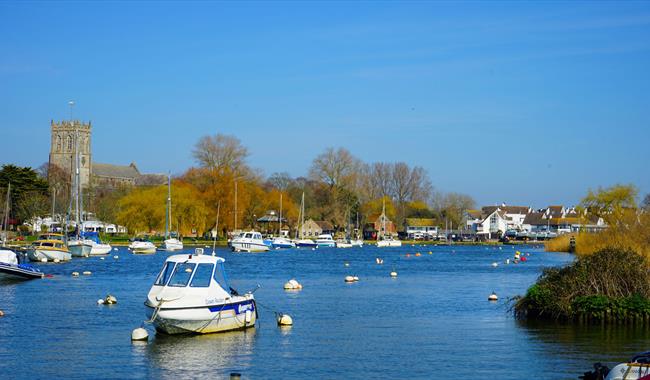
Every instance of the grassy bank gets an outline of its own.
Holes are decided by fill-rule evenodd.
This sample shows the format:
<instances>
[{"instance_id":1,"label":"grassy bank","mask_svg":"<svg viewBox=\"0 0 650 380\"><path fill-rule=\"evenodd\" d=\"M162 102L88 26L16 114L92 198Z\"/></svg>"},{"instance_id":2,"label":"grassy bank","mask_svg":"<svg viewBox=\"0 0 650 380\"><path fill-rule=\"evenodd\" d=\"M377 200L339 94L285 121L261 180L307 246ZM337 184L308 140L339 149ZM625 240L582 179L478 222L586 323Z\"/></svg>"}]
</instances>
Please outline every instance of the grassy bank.
<instances>
[{"instance_id":1,"label":"grassy bank","mask_svg":"<svg viewBox=\"0 0 650 380\"><path fill-rule=\"evenodd\" d=\"M546 251L561 252L569 252L570 238L575 237L575 253L581 256L589 255L602 250L608 247L615 247L636 252L650 259L650 213L646 212L639 215L629 215L612 225L607 229L598 233L587 233L583 232L574 234L566 234L546 242L545 247Z\"/></svg>"},{"instance_id":2,"label":"grassy bank","mask_svg":"<svg viewBox=\"0 0 650 380\"><path fill-rule=\"evenodd\" d=\"M554 268L546 269L535 284L529 288L525 296L517 299L513 307L515 315L519 318L546 319L555 320L642 321L646 322L650 321L650 263L647 258L631 250L607 248L593 254L579 257L573 264L564 268Z\"/></svg>"}]
</instances>

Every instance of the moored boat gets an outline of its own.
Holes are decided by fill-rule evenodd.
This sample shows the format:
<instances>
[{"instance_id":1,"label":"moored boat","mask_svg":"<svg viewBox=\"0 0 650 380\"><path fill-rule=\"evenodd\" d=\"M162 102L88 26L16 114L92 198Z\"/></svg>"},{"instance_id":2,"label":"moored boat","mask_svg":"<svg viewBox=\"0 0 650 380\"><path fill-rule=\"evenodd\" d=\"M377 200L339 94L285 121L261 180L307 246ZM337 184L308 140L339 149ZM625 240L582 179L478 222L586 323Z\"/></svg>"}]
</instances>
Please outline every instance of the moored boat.
<instances>
[{"instance_id":1,"label":"moored boat","mask_svg":"<svg viewBox=\"0 0 650 380\"><path fill-rule=\"evenodd\" d=\"M296 245L296 246L300 248L318 248L318 244L317 243L310 239L300 239L295 241Z\"/></svg>"},{"instance_id":2,"label":"moored boat","mask_svg":"<svg viewBox=\"0 0 650 380\"><path fill-rule=\"evenodd\" d=\"M271 245L272 249L284 249L295 248L296 244L292 241L291 240L284 237L277 237L272 240Z\"/></svg>"},{"instance_id":3,"label":"moored boat","mask_svg":"<svg viewBox=\"0 0 650 380\"><path fill-rule=\"evenodd\" d=\"M352 243L347 240L343 239L340 239L335 242L337 248L351 248L353 247Z\"/></svg>"},{"instance_id":4,"label":"moored boat","mask_svg":"<svg viewBox=\"0 0 650 380\"><path fill-rule=\"evenodd\" d=\"M257 317L257 310L253 294L240 295L229 286L224 268L224 258L197 254L182 254L168 257L161 271L149 292L145 304L149 320L155 327L157 331L169 334L191 333L200 334L220 332L254 327Z\"/></svg>"},{"instance_id":5,"label":"moored boat","mask_svg":"<svg viewBox=\"0 0 650 380\"><path fill-rule=\"evenodd\" d=\"M182 250L184 247L183 242L177 238L172 237L171 225L172 221L171 216L172 207L171 200L171 177L172 176L168 175L168 196L166 206L166 213L165 234L165 238L161 247L159 247L163 250L168 251L173 251Z\"/></svg>"},{"instance_id":6,"label":"moored boat","mask_svg":"<svg viewBox=\"0 0 650 380\"><path fill-rule=\"evenodd\" d=\"M97 232L84 232L83 235L85 239L91 241L91 249L90 254L91 256L104 255L108 254L112 250L112 246L110 244L102 242Z\"/></svg>"},{"instance_id":7,"label":"moored boat","mask_svg":"<svg viewBox=\"0 0 650 380\"><path fill-rule=\"evenodd\" d=\"M154 254L156 251L156 247L152 242L145 239L139 238L134 239L129 246L129 248L133 254Z\"/></svg>"},{"instance_id":8,"label":"moored boat","mask_svg":"<svg viewBox=\"0 0 650 380\"><path fill-rule=\"evenodd\" d=\"M254 231L249 231L240 234L240 235L232 239L230 244L233 251L238 252L260 252L269 251L270 247L265 243L260 232Z\"/></svg>"},{"instance_id":9,"label":"moored boat","mask_svg":"<svg viewBox=\"0 0 650 380\"><path fill-rule=\"evenodd\" d=\"M17 256L12 250L0 249L0 278L13 279L28 279L41 278L45 275L39 270L29 265L19 263Z\"/></svg>"},{"instance_id":10,"label":"moored boat","mask_svg":"<svg viewBox=\"0 0 650 380\"><path fill-rule=\"evenodd\" d=\"M30 261L40 262L45 261L68 261L71 259L71 255L63 240L63 236L59 234L47 234L39 237L28 249L28 257Z\"/></svg>"},{"instance_id":11,"label":"moored boat","mask_svg":"<svg viewBox=\"0 0 650 380\"><path fill-rule=\"evenodd\" d=\"M333 239L332 235L330 234L322 234L318 236L316 240L316 244L320 247L335 247L336 243Z\"/></svg>"},{"instance_id":12,"label":"moored boat","mask_svg":"<svg viewBox=\"0 0 650 380\"><path fill-rule=\"evenodd\" d=\"M386 234L386 219L387 219L385 211L385 199L382 204L382 212L381 217L382 221L381 228L377 235L377 244L376 242L377 247L401 247L403 243L399 240L394 240L392 236Z\"/></svg>"},{"instance_id":13,"label":"moored boat","mask_svg":"<svg viewBox=\"0 0 650 380\"><path fill-rule=\"evenodd\" d=\"M67 243L68 249L72 257L89 257L91 253L92 247L92 241L88 239L84 239L80 237L78 238L70 238Z\"/></svg>"},{"instance_id":14,"label":"moored boat","mask_svg":"<svg viewBox=\"0 0 650 380\"><path fill-rule=\"evenodd\" d=\"M173 251L182 250L184 247L183 242L176 238L170 238L163 241L163 245L162 249L166 251Z\"/></svg>"}]
</instances>

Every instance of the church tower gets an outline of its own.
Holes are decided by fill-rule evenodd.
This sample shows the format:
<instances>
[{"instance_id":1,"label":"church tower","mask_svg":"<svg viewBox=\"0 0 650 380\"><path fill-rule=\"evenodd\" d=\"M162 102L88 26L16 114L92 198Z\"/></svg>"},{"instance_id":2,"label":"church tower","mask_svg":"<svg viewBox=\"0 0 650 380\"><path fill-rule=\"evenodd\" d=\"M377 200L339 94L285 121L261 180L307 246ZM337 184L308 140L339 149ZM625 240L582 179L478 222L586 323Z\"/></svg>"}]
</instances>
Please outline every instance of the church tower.
<instances>
[{"instance_id":1,"label":"church tower","mask_svg":"<svg viewBox=\"0 0 650 380\"><path fill-rule=\"evenodd\" d=\"M91 176L91 122L85 123L78 121L62 121L59 123L51 121L51 146L49 158L49 167L56 166L71 174L75 164L75 156L74 158L76 139L78 138L78 149L80 156L80 182L83 187L88 187Z\"/></svg>"}]
</instances>

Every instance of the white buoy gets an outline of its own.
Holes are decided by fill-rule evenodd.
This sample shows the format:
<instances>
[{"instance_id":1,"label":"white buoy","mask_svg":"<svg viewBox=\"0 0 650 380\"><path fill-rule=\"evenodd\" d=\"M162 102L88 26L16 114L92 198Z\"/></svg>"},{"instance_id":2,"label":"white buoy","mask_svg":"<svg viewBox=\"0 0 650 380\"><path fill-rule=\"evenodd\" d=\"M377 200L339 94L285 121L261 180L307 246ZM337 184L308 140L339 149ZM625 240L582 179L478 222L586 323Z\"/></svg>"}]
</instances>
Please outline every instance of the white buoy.
<instances>
[{"instance_id":1,"label":"white buoy","mask_svg":"<svg viewBox=\"0 0 650 380\"><path fill-rule=\"evenodd\" d=\"M350 283L355 281L354 277L352 276L346 276L344 280L346 281L344 282Z\"/></svg>"},{"instance_id":2,"label":"white buoy","mask_svg":"<svg viewBox=\"0 0 650 380\"><path fill-rule=\"evenodd\" d=\"M1 309L0 312L0 317L4 316L4 313Z\"/></svg>"},{"instance_id":3,"label":"white buoy","mask_svg":"<svg viewBox=\"0 0 650 380\"><path fill-rule=\"evenodd\" d=\"M280 314L278 317L277 321L278 325L283 326L289 326L293 324L293 322L291 316L287 314Z\"/></svg>"},{"instance_id":4,"label":"white buoy","mask_svg":"<svg viewBox=\"0 0 650 380\"><path fill-rule=\"evenodd\" d=\"M113 258L117 260L118 258L119 260L119 256L117 255L113 256Z\"/></svg>"},{"instance_id":5,"label":"white buoy","mask_svg":"<svg viewBox=\"0 0 650 380\"><path fill-rule=\"evenodd\" d=\"M344 266L347 267L351 266L350 265L348 262L344 262Z\"/></svg>"},{"instance_id":6,"label":"white buoy","mask_svg":"<svg viewBox=\"0 0 650 380\"><path fill-rule=\"evenodd\" d=\"M383 259L382 259L378 257L376 259L376 263L379 264L383 264Z\"/></svg>"},{"instance_id":7,"label":"white buoy","mask_svg":"<svg viewBox=\"0 0 650 380\"><path fill-rule=\"evenodd\" d=\"M118 248L113 248L114 251L118 251Z\"/></svg>"},{"instance_id":8,"label":"white buoy","mask_svg":"<svg viewBox=\"0 0 650 380\"><path fill-rule=\"evenodd\" d=\"M146 329L139 327L141 328L137 328L132 331L131 340L135 341L148 340L149 335Z\"/></svg>"},{"instance_id":9,"label":"white buoy","mask_svg":"<svg viewBox=\"0 0 650 380\"><path fill-rule=\"evenodd\" d=\"M42 258L39 260L43 263L47 263L47 258Z\"/></svg>"},{"instance_id":10,"label":"white buoy","mask_svg":"<svg viewBox=\"0 0 650 380\"><path fill-rule=\"evenodd\" d=\"M508 264L510 263L510 259L506 259L505 263Z\"/></svg>"},{"instance_id":11,"label":"white buoy","mask_svg":"<svg viewBox=\"0 0 650 380\"><path fill-rule=\"evenodd\" d=\"M60 261L60 259L56 258L52 261L55 263L59 263Z\"/></svg>"},{"instance_id":12,"label":"white buoy","mask_svg":"<svg viewBox=\"0 0 650 380\"><path fill-rule=\"evenodd\" d=\"M92 274L92 272L90 271L83 271L83 273L81 274L88 276Z\"/></svg>"},{"instance_id":13,"label":"white buoy","mask_svg":"<svg viewBox=\"0 0 650 380\"><path fill-rule=\"evenodd\" d=\"M79 272L75 272L77 271L73 272L72 273L73 278L74 277L78 277L79 276Z\"/></svg>"},{"instance_id":14,"label":"white buoy","mask_svg":"<svg viewBox=\"0 0 650 380\"><path fill-rule=\"evenodd\" d=\"M398 276L396 275L398 275L396 271L392 271L391 273L390 271L390 276L394 278Z\"/></svg>"},{"instance_id":15,"label":"white buoy","mask_svg":"<svg viewBox=\"0 0 650 380\"><path fill-rule=\"evenodd\" d=\"M496 262L494 262L490 265L493 267L498 267L498 263Z\"/></svg>"},{"instance_id":16,"label":"white buoy","mask_svg":"<svg viewBox=\"0 0 650 380\"><path fill-rule=\"evenodd\" d=\"M117 298L110 294L106 296L104 300L105 304L116 304L117 302Z\"/></svg>"},{"instance_id":17,"label":"white buoy","mask_svg":"<svg viewBox=\"0 0 650 380\"><path fill-rule=\"evenodd\" d=\"M496 301L498 300L498 296L493 291L493 293L489 295L488 300L491 301Z\"/></svg>"},{"instance_id":18,"label":"white buoy","mask_svg":"<svg viewBox=\"0 0 650 380\"><path fill-rule=\"evenodd\" d=\"M100 260L105 260L105 258L104 257L100 257Z\"/></svg>"},{"instance_id":19,"label":"white buoy","mask_svg":"<svg viewBox=\"0 0 650 380\"><path fill-rule=\"evenodd\" d=\"M284 284L284 289L287 290L298 290L302 289L302 285L297 281L294 279L292 279L290 280Z\"/></svg>"},{"instance_id":20,"label":"white buoy","mask_svg":"<svg viewBox=\"0 0 650 380\"><path fill-rule=\"evenodd\" d=\"M98 299L97 302L98 305L104 304L105 303L104 299Z\"/></svg>"}]
</instances>

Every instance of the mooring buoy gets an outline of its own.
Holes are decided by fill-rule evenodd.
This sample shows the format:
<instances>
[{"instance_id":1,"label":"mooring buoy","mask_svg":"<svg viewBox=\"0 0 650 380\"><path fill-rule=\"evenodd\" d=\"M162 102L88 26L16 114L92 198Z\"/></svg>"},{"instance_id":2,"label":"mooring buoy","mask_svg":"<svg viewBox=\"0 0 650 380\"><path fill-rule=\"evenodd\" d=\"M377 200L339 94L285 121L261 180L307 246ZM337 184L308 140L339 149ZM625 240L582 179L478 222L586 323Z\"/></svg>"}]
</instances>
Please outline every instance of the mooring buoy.
<instances>
[{"instance_id":1,"label":"mooring buoy","mask_svg":"<svg viewBox=\"0 0 650 380\"><path fill-rule=\"evenodd\" d=\"M497 294L493 292L493 293L488 296L488 300L491 301L497 301L498 299L498 298Z\"/></svg>"},{"instance_id":2,"label":"mooring buoy","mask_svg":"<svg viewBox=\"0 0 650 380\"><path fill-rule=\"evenodd\" d=\"M144 341L148 340L149 335L146 329L145 329L141 327L133 330L131 336L131 340L134 341Z\"/></svg>"},{"instance_id":3,"label":"mooring buoy","mask_svg":"<svg viewBox=\"0 0 650 380\"><path fill-rule=\"evenodd\" d=\"M293 322L291 316L287 314L280 314L278 317L277 321L279 326L289 326L293 324Z\"/></svg>"},{"instance_id":4,"label":"mooring buoy","mask_svg":"<svg viewBox=\"0 0 650 380\"><path fill-rule=\"evenodd\" d=\"M390 271L390 277L394 278L398 276L396 275L398 275L396 271L392 271L391 273Z\"/></svg>"}]
</instances>

